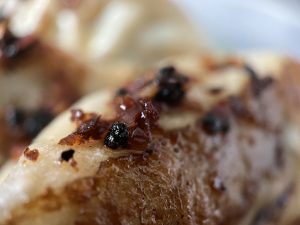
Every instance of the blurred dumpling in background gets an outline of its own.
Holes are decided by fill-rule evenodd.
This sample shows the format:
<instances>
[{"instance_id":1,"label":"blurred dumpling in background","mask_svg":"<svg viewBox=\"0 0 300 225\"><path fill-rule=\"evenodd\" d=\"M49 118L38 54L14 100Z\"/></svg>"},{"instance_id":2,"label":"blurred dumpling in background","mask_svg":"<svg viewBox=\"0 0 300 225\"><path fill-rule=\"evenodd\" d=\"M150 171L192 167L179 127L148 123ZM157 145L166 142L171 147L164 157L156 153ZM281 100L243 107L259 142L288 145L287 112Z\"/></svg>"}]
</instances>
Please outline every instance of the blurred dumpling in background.
<instances>
[{"instance_id":1,"label":"blurred dumpling in background","mask_svg":"<svg viewBox=\"0 0 300 225\"><path fill-rule=\"evenodd\" d=\"M94 0L83 1L79 0L65 0L61 1L39 0L31 0L27 1L17 1L15 9L7 10L7 14L11 14L9 26L13 33L18 36L25 36L33 33L43 40L52 44L68 52L75 54L83 60L117 59L133 59L143 62L158 61L161 57L194 50L200 46L199 36L197 32L189 22L173 4L168 1L158 0L154 2L145 0L129 0L121 1L115 0L111 1L105 0L98 1ZM7 5L12 3L4 1Z\"/></svg>"}]
</instances>

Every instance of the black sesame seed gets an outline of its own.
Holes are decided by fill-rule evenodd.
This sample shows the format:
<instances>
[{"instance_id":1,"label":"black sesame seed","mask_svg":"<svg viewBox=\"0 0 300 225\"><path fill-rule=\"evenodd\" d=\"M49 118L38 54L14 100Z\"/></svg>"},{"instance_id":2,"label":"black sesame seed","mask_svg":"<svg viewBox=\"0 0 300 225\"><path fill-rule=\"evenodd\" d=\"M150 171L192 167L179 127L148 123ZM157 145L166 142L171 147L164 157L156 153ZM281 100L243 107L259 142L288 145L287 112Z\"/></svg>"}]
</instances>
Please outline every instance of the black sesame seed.
<instances>
[{"instance_id":1,"label":"black sesame seed","mask_svg":"<svg viewBox=\"0 0 300 225\"><path fill-rule=\"evenodd\" d=\"M176 104L180 102L184 96L185 92L184 89L184 85L187 80L186 77L177 74L175 68L170 66L164 68L160 70L158 75L157 77L158 87L158 91L154 97L156 101L165 103L171 105Z\"/></svg>"},{"instance_id":2,"label":"black sesame seed","mask_svg":"<svg viewBox=\"0 0 300 225\"><path fill-rule=\"evenodd\" d=\"M28 116L24 122L24 129L26 133L29 137L33 138L50 122L53 118L53 114L45 110L40 110L36 112L35 112L29 116Z\"/></svg>"},{"instance_id":3,"label":"black sesame seed","mask_svg":"<svg viewBox=\"0 0 300 225\"><path fill-rule=\"evenodd\" d=\"M117 122L113 124L110 129L109 132L105 138L104 144L108 147L114 149L121 147L125 147L127 145L129 136L128 128L127 128L126 124L125 124L121 122Z\"/></svg>"},{"instance_id":4,"label":"black sesame seed","mask_svg":"<svg viewBox=\"0 0 300 225\"><path fill-rule=\"evenodd\" d=\"M230 127L229 122L225 117L215 114L217 113L209 112L202 118L201 123L203 129L206 133L211 134L224 133L228 132Z\"/></svg>"},{"instance_id":5,"label":"black sesame seed","mask_svg":"<svg viewBox=\"0 0 300 225\"><path fill-rule=\"evenodd\" d=\"M69 149L64 151L61 153L61 160L64 161L68 162L71 158L72 159L75 152L73 149Z\"/></svg>"}]
</instances>

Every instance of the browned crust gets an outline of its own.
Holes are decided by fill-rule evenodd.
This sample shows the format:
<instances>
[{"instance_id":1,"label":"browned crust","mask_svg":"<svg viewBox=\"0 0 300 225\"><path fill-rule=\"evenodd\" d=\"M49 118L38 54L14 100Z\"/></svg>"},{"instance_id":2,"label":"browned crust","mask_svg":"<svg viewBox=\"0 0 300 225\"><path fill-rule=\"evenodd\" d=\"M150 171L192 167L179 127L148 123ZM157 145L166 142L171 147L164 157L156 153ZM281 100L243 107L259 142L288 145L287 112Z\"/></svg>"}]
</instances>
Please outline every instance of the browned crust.
<instances>
[{"instance_id":1,"label":"browned crust","mask_svg":"<svg viewBox=\"0 0 300 225\"><path fill-rule=\"evenodd\" d=\"M284 121L281 115L281 105L272 103L278 98L275 85L263 93L258 99L253 97L251 90L242 97L245 108L251 113L253 120L249 120L236 116L233 112L229 101L220 103L217 107L222 107L227 113L230 120L230 132L223 134L210 135L202 131L202 127L195 124L182 129L156 135L143 154L127 156L115 159L110 159L100 164L98 172L93 176L80 179L68 184L57 196L46 201L75 207L76 224L167 224L234 224L245 215L251 206L261 197L263 186L276 180L289 183L291 177L284 175L288 169L285 149L282 157L283 163L279 165L276 148L280 143L281 137L280 127ZM31 204L44 212L49 210L39 206L44 200L40 196ZM271 109L272 113L267 111L262 113L261 108ZM274 198L281 193L277 193Z\"/></svg>"},{"instance_id":2,"label":"browned crust","mask_svg":"<svg viewBox=\"0 0 300 225\"><path fill-rule=\"evenodd\" d=\"M288 98L293 103L291 95L283 95L284 91L288 92L289 86L275 80L272 84L268 85L259 95L253 94L253 86L249 85L240 96L233 96L219 103L212 109L224 112L230 123L230 128L227 132L212 134L203 131L203 127L196 123L181 129L156 133L146 149L138 154L130 154L126 156L105 161L100 164L97 173L92 176L79 179L68 184L57 193L51 192L36 198L26 205L36 210L30 210L16 209L13 213L11 224L22 218L26 218L33 212L51 212L55 210L60 210L63 206L72 207L75 214L75 224L130 224L134 225L145 224L180 224L184 225L201 224L221 225L236 224L247 214L252 206L265 196L264 188L269 187L268 197L254 215L252 223L257 224L279 220L283 209L293 189L292 180L294 175L290 167L292 163L289 158L287 150L283 144L282 129L286 122L286 114L292 110L282 99ZM273 193L271 190L274 183L284 184L282 190ZM48 203L57 207L47 208L40 206ZM276 213L275 217L268 215Z\"/></svg>"}]
</instances>

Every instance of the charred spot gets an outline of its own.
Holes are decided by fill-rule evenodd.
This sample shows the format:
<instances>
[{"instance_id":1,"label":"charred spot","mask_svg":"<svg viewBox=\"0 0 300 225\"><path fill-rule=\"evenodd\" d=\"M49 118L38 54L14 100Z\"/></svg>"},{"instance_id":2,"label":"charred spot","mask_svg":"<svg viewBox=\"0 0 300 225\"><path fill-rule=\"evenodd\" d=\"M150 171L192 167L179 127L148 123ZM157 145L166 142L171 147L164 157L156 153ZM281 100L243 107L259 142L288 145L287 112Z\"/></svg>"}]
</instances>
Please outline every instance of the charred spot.
<instances>
[{"instance_id":1,"label":"charred spot","mask_svg":"<svg viewBox=\"0 0 300 225\"><path fill-rule=\"evenodd\" d=\"M202 128L206 133L211 135L221 133L225 134L226 133L229 131L230 127L229 121L227 117L216 112L208 112L201 120L201 124Z\"/></svg>"},{"instance_id":2,"label":"charred spot","mask_svg":"<svg viewBox=\"0 0 300 225\"><path fill-rule=\"evenodd\" d=\"M39 110L37 111L36 111L27 116L25 120L23 125L25 132L30 138L34 138L48 123L52 120L54 116L51 112L44 110Z\"/></svg>"},{"instance_id":3,"label":"charred spot","mask_svg":"<svg viewBox=\"0 0 300 225\"><path fill-rule=\"evenodd\" d=\"M165 103L171 105L178 104L183 98L185 94L184 85L187 81L187 78L181 75L177 74L177 73L174 67L170 66L168 67L162 68L159 72L158 77L157 75L158 90L154 98L156 101Z\"/></svg>"},{"instance_id":4,"label":"charred spot","mask_svg":"<svg viewBox=\"0 0 300 225\"><path fill-rule=\"evenodd\" d=\"M72 159L73 159L73 158L75 151L76 150L70 149L66 150L61 153L61 161L65 161L67 162Z\"/></svg>"},{"instance_id":5,"label":"charred spot","mask_svg":"<svg viewBox=\"0 0 300 225\"><path fill-rule=\"evenodd\" d=\"M120 147L124 147L127 145L129 137L129 132L126 124L125 124L121 122L115 122L117 123L113 123L106 137L105 138L104 144L108 147L112 149L116 149Z\"/></svg>"},{"instance_id":6,"label":"charred spot","mask_svg":"<svg viewBox=\"0 0 300 225\"><path fill-rule=\"evenodd\" d=\"M39 155L39 151L36 149L30 150L32 149L26 148L24 151L24 156L28 159L32 161L36 161L37 160Z\"/></svg>"},{"instance_id":7,"label":"charred spot","mask_svg":"<svg viewBox=\"0 0 300 225\"><path fill-rule=\"evenodd\" d=\"M255 97L259 97L263 91L273 83L274 79L271 77L267 77L259 78L258 74L255 71L255 70L248 65L244 65L244 68L249 76L251 80L251 84L252 92Z\"/></svg>"}]
</instances>

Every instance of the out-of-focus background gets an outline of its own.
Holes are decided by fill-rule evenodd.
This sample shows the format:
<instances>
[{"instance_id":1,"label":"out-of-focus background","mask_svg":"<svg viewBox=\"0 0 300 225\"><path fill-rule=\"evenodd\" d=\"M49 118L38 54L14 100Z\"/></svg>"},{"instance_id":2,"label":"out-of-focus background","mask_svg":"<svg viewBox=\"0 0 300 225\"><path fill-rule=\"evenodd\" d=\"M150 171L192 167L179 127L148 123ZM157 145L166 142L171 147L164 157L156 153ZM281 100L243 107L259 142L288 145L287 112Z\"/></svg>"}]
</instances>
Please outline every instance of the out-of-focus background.
<instances>
[{"instance_id":1,"label":"out-of-focus background","mask_svg":"<svg viewBox=\"0 0 300 225\"><path fill-rule=\"evenodd\" d=\"M249 1L237 0L183 0L173 0L198 27L206 36L209 45L216 49L220 48L226 50L235 51L261 49L261 48L275 50L300 58L300 0L253 0Z\"/></svg>"}]
</instances>

